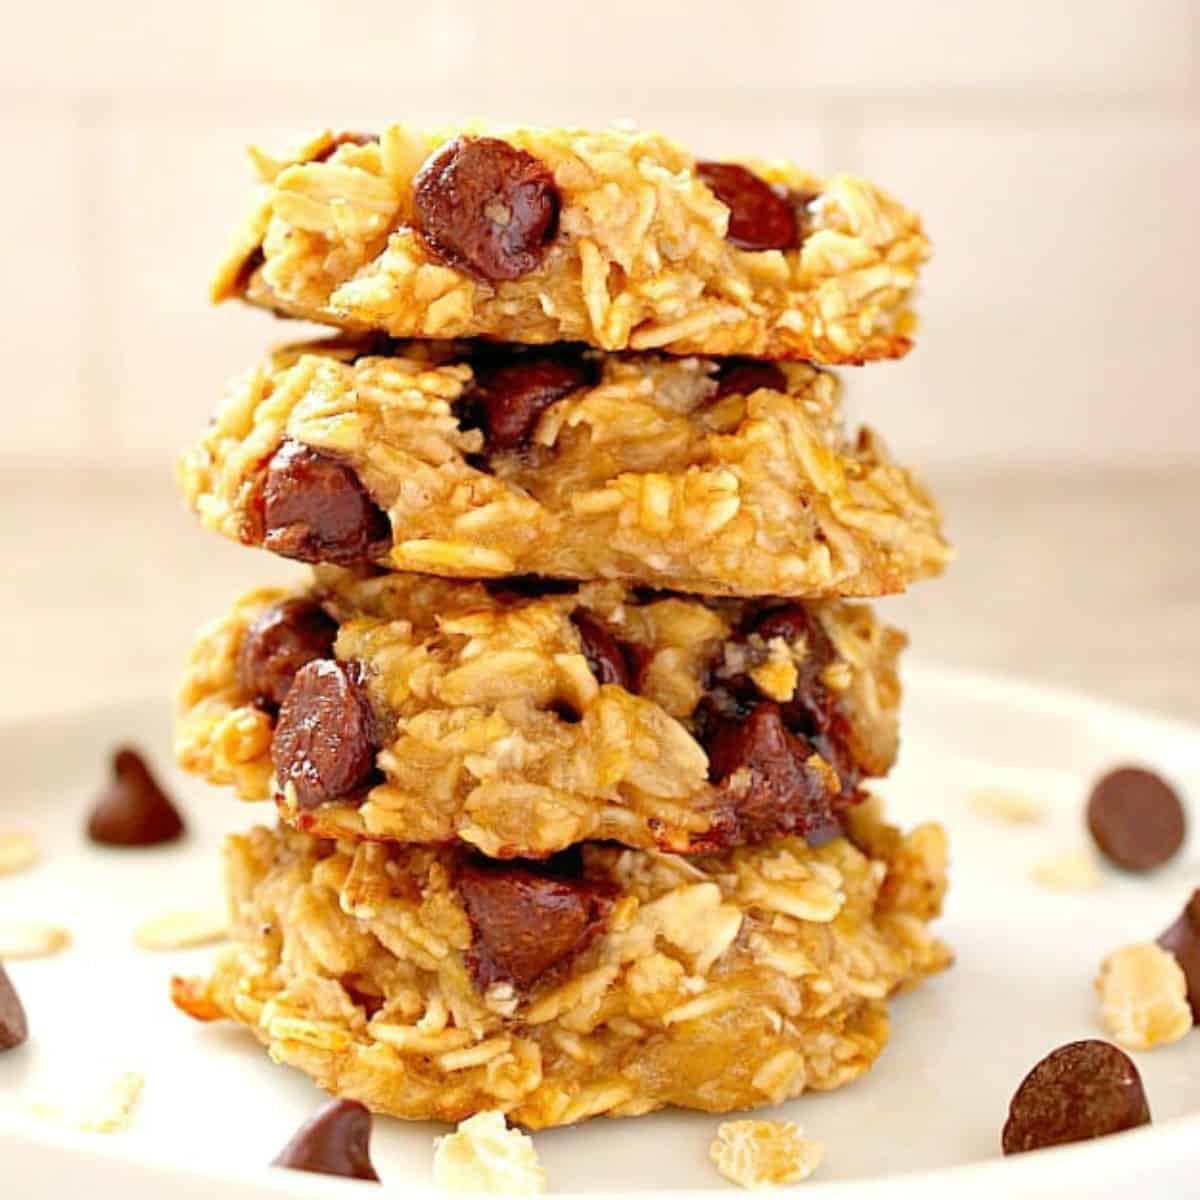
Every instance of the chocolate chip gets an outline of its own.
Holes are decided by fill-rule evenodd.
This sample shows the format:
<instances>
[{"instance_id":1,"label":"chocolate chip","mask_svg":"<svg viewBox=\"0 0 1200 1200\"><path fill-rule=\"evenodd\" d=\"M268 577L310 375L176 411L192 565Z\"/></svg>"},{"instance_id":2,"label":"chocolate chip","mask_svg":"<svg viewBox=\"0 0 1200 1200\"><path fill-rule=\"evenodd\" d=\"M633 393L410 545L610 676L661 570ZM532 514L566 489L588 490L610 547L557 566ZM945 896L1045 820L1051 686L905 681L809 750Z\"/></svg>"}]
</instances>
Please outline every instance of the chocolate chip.
<instances>
[{"instance_id":1,"label":"chocolate chip","mask_svg":"<svg viewBox=\"0 0 1200 1200\"><path fill-rule=\"evenodd\" d=\"M833 657L831 642L803 604L789 603L756 611L743 628L743 634L756 634L766 642L778 637L791 646L803 641L809 644L810 655L815 648L819 657L825 660L823 667Z\"/></svg>"},{"instance_id":2,"label":"chocolate chip","mask_svg":"<svg viewBox=\"0 0 1200 1200\"><path fill-rule=\"evenodd\" d=\"M375 504L351 468L335 458L293 441L285 441L270 460L260 486L261 523L260 540L267 549L288 558L310 563L331 563L348 567L365 563L388 546L391 532L387 515Z\"/></svg>"},{"instance_id":3,"label":"chocolate chip","mask_svg":"<svg viewBox=\"0 0 1200 1200\"><path fill-rule=\"evenodd\" d=\"M699 162L696 172L730 211L726 239L742 249L756 251L793 249L799 244L799 231L795 207L789 200L745 167L737 164L713 162Z\"/></svg>"},{"instance_id":4,"label":"chocolate chip","mask_svg":"<svg viewBox=\"0 0 1200 1200\"><path fill-rule=\"evenodd\" d=\"M1192 895L1180 916L1157 940L1159 945L1174 956L1182 969L1187 983L1187 992L1195 1023L1200 1025L1200 890L1196 890Z\"/></svg>"},{"instance_id":5,"label":"chocolate chip","mask_svg":"<svg viewBox=\"0 0 1200 1200\"><path fill-rule=\"evenodd\" d=\"M785 393L789 390L787 377L779 366L773 363L749 360L729 359L723 363L716 377L717 387L715 398L720 398L732 394L749 395L760 388Z\"/></svg>"},{"instance_id":6,"label":"chocolate chip","mask_svg":"<svg viewBox=\"0 0 1200 1200\"><path fill-rule=\"evenodd\" d=\"M777 638L794 648L804 647L804 657L797 665L797 679L792 698L779 706L786 729L814 743L816 750L839 771L846 792L852 791L862 775L850 749L848 721L841 710L836 697L824 683L823 674L837 654L821 623L802 604L792 603L751 610L733 637L741 643L753 637L767 643ZM746 717L765 697L748 673L730 676L720 675L710 680L709 706L697 715L708 726L714 714L735 720Z\"/></svg>"},{"instance_id":7,"label":"chocolate chip","mask_svg":"<svg viewBox=\"0 0 1200 1200\"><path fill-rule=\"evenodd\" d=\"M1007 1155L1109 1135L1150 1123L1151 1117L1141 1079L1134 1063L1119 1048L1096 1039L1067 1044L1051 1052L1029 1072L1014 1095L1002 1136L1003 1151Z\"/></svg>"},{"instance_id":8,"label":"chocolate chip","mask_svg":"<svg viewBox=\"0 0 1200 1200\"><path fill-rule=\"evenodd\" d=\"M791 730L812 738L828 734L835 722L836 706L834 698L823 681L824 672L836 656L832 642L822 626L802 604L791 603L757 612L742 631L743 637L754 633L766 643L778 637L791 647L805 646L804 659L797 664L797 680L792 699L786 702L781 709L785 722Z\"/></svg>"},{"instance_id":9,"label":"chocolate chip","mask_svg":"<svg viewBox=\"0 0 1200 1200\"><path fill-rule=\"evenodd\" d=\"M720 785L730 804L726 827L719 835L729 844L759 841L778 834L816 835L836 818L826 776L806 763L815 751L806 739L787 730L779 706L771 701L758 704L744 720L726 720L718 725L709 747L711 781Z\"/></svg>"},{"instance_id":10,"label":"chocolate chip","mask_svg":"<svg viewBox=\"0 0 1200 1200\"><path fill-rule=\"evenodd\" d=\"M461 865L457 879L458 890L475 934L469 962L476 984L482 991L498 980L506 980L525 990L546 972L581 951L602 932L614 895L607 885L568 877L550 866L520 866L473 861Z\"/></svg>"},{"instance_id":11,"label":"chocolate chip","mask_svg":"<svg viewBox=\"0 0 1200 1200\"><path fill-rule=\"evenodd\" d=\"M551 173L538 158L501 140L488 137L458 137L443 145L427 160L414 180L415 226L431 250L444 260L488 281L513 280L536 270L557 231L561 198Z\"/></svg>"},{"instance_id":12,"label":"chocolate chip","mask_svg":"<svg viewBox=\"0 0 1200 1200\"><path fill-rule=\"evenodd\" d=\"M370 1159L371 1114L365 1106L352 1100L336 1100L326 1106L304 1124L273 1161L272 1165L302 1171L376 1182L380 1181Z\"/></svg>"},{"instance_id":13,"label":"chocolate chip","mask_svg":"<svg viewBox=\"0 0 1200 1200\"><path fill-rule=\"evenodd\" d=\"M277 708L283 701L297 671L314 659L331 657L337 633L337 624L313 601L297 598L283 601L267 610L248 628L240 646L237 661L238 680L242 689L270 708Z\"/></svg>"},{"instance_id":14,"label":"chocolate chip","mask_svg":"<svg viewBox=\"0 0 1200 1200\"><path fill-rule=\"evenodd\" d=\"M144 759L132 748L122 747L113 754L111 768L112 780L97 797L88 820L87 833L92 841L104 845L138 847L162 844L179 838L185 831L184 821L169 797L162 790Z\"/></svg>"},{"instance_id":15,"label":"chocolate chip","mask_svg":"<svg viewBox=\"0 0 1200 1200\"><path fill-rule=\"evenodd\" d=\"M518 360L495 366L482 366L476 371L475 385L464 401L465 424L476 424L484 430L489 450L500 451L520 449L530 442L541 414L554 403L588 384L592 377L582 364L558 358Z\"/></svg>"},{"instance_id":16,"label":"chocolate chip","mask_svg":"<svg viewBox=\"0 0 1200 1200\"><path fill-rule=\"evenodd\" d=\"M0 964L0 1052L15 1048L27 1040L28 1028L25 1011L18 995L1 962Z\"/></svg>"},{"instance_id":17,"label":"chocolate chip","mask_svg":"<svg viewBox=\"0 0 1200 1200\"><path fill-rule=\"evenodd\" d=\"M578 608L570 616L579 634L584 655L593 674L601 685L615 684L627 690L634 690L634 679L629 662L620 644L600 621L588 611Z\"/></svg>"},{"instance_id":18,"label":"chocolate chip","mask_svg":"<svg viewBox=\"0 0 1200 1200\"><path fill-rule=\"evenodd\" d=\"M1185 835L1185 818L1181 802L1176 792L1158 775L1138 767L1123 767L1110 772L1098 781L1092 790L1087 809L1087 823L1093 839L1107 858L1119 867L1136 872L1148 871L1170 860L1179 850Z\"/></svg>"},{"instance_id":19,"label":"chocolate chip","mask_svg":"<svg viewBox=\"0 0 1200 1200\"><path fill-rule=\"evenodd\" d=\"M372 714L356 671L332 659L316 659L298 670L280 709L272 741L271 755L280 789L292 782L299 809L311 809L329 801L345 798L366 782L373 770L375 752Z\"/></svg>"}]
</instances>

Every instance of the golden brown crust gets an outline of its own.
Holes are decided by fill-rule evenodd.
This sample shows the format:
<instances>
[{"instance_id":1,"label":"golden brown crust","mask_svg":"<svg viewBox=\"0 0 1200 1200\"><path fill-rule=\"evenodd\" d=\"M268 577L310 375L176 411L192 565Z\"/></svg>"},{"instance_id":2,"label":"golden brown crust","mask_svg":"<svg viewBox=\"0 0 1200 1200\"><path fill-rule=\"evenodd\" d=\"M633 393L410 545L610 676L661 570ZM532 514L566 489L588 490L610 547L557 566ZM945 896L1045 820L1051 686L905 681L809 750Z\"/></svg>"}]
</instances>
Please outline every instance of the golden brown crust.
<instances>
[{"instance_id":1,"label":"golden brown crust","mask_svg":"<svg viewBox=\"0 0 1200 1200\"><path fill-rule=\"evenodd\" d=\"M189 505L210 529L261 545L261 489L266 465L281 447L306 447L347 466L389 518L392 532L372 552L381 567L471 578L528 573L575 579L611 578L709 595L880 596L940 572L950 557L936 504L912 473L893 463L881 441L867 429L850 441L843 432L835 378L801 363L781 368L787 389L720 394L717 363L710 360L599 356L584 363L594 382L570 391L543 411L526 446L490 453L481 430L463 425L475 376L470 350L462 345L408 344L389 354L372 353L370 340L292 346L234 383L216 418L179 464L179 482Z\"/></svg>"},{"instance_id":2,"label":"golden brown crust","mask_svg":"<svg viewBox=\"0 0 1200 1200\"><path fill-rule=\"evenodd\" d=\"M811 690L834 722L828 745L818 738L808 767L837 790L838 770L881 777L895 759L900 688L895 665L905 637L877 623L868 607L832 601L807 603L801 610L815 632L764 637L736 633L769 604L671 596L640 599L615 584L594 584L534 597L423 576L397 574L365 578L325 567L310 592L338 622L336 658L361 665L378 725L388 732L376 761L384 776L360 804L334 801L303 810L290 787L279 798L284 817L321 836L439 843L458 837L490 855L547 855L584 839L608 838L633 846L684 849L729 838L730 792L709 782L710 761L700 742L703 702L720 688L750 690L756 701L786 704ZM180 692L175 749L183 767L256 801L276 794L270 758L274 721L239 680L238 657L249 628L263 613L293 593L265 588L242 597L228 614L200 632ZM576 621L587 612L618 640L637 649L637 690L596 682Z\"/></svg>"},{"instance_id":3,"label":"golden brown crust","mask_svg":"<svg viewBox=\"0 0 1200 1200\"><path fill-rule=\"evenodd\" d=\"M887 1040L886 997L949 964L949 951L927 929L928 912L907 910L899 900L914 891L906 878L885 886L896 873L915 869L944 891L944 838L930 825L917 843L894 836L881 839L908 853L891 860L868 857L843 837L816 851L792 838L702 861L595 845L583 847L584 875L617 890L605 933L568 964L524 992L499 982L480 992L468 965L473 929L454 888L455 851L327 843L262 828L227 841L227 880L236 941L207 983L195 982L188 993L250 1028L275 1060L300 1068L328 1090L401 1118L454 1120L495 1108L532 1129L576 1122L595 1115L638 1115L669 1104L717 1112L781 1102L806 1090L831 1090L863 1074ZM855 821L879 821L869 806Z\"/></svg>"},{"instance_id":4,"label":"golden brown crust","mask_svg":"<svg viewBox=\"0 0 1200 1200\"><path fill-rule=\"evenodd\" d=\"M683 147L657 134L624 130L516 129L485 132L535 156L552 174L562 201L557 233L538 269L517 279L488 283L440 259L414 227L413 179L445 140L470 130L425 132L393 124L374 143L340 142L328 131L281 158L253 151L260 183L213 282L215 299L239 296L278 312L352 329L377 329L399 337L485 336L511 342L581 341L607 350L632 349L849 363L900 356L908 350L915 324L908 302L929 249L918 217L875 186L847 174L825 180L781 161L747 163L761 179L788 194L819 197L804 212L805 238L797 249L741 250L727 238L730 211L698 174L696 161Z\"/></svg>"}]
</instances>

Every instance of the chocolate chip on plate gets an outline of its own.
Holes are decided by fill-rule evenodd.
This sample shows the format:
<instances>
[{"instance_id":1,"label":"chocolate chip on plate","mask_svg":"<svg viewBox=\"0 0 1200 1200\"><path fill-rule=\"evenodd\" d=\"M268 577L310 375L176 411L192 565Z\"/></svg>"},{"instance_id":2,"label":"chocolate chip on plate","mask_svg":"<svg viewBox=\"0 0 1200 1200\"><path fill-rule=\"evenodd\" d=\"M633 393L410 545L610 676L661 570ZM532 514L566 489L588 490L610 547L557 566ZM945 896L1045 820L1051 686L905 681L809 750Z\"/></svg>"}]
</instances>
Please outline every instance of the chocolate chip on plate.
<instances>
[{"instance_id":1,"label":"chocolate chip on plate","mask_svg":"<svg viewBox=\"0 0 1200 1200\"><path fill-rule=\"evenodd\" d=\"M28 1028L25 1011L18 995L1 962L0 964L0 1052L15 1048L27 1040Z\"/></svg>"},{"instance_id":2,"label":"chocolate chip on plate","mask_svg":"<svg viewBox=\"0 0 1200 1200\"><path fill-rule=\"evenodd\" d=\"M280 788L292 782L300 809L312 809L323 803L345 797L365 783L373 769L375 752L372 714L356 670L331 658L312 660L297 672L280 708L272 740L271 755Z\"/></svg>"},{"instance_id":3,"label":"chocolate chip on plate","mask_svg":"<svg viewBox=\"0 0 1200 1200\"><path fill-rule=\"evenodd\" d=\"M521 988L528 988L547 971L585 948L602 930L612 904L611 890L605 885L574 878L556 872L553 863L530 866L469 862L460 867L456 885L475 934L469 961L477 984L482 990L499 980L509 980Z\"/></svg>"},{"instance_id":4,"label":"chocolate chip on plate","mask_svg":"<svg viewBox=\"0 0 1200 1200\"><path fill-rule=\"evenodd\" d=\"M390 539L390 525L386 513L376 505L352 469L340 460L289 439L275 452L267 466L260 488L261 518L261 537L264 547L284 557L306 562L352 566L367 563Z\"/></svg>"},{"instance_id":5,"label":"chocolate chip on plate","mask_svg":"<svg viewBox=\"0 0 1200 1200\"><path fill-rule=\"evenodd\" d=\"M414 180L415 226L431 250L444 260L488 281L514 280L537 269L557 231L561 197L550 170L534 156L499 139L487 137L458 137L441 146L424 164Z\"/></svg>"},{"instance_id":6,"label":"chocolate chip on plate","mask_svg":"<svg viewBox=\"0 0 1200 1200\"><path fill-rule=\"evenodd\" d=\"M781 194L747 168L738 164L700 161L697 165L697 173L730 212L726 239L742 249L756 251L794 249L800 241L796 209L787 197Z\"/></svg>"},{"instance_id":7,"label":"chocolate chip on plate","mask_svg":"<svg viewBox=\"0 0 1200 1200\"><path fill-rule=\"evenodd\" d=\"M1100 1040L1085 1040L1061 1046L1042 1059L1027 1075L1015 1093L1002 1136L1003 1151L1007 1155L1105 1136L1150 1123L1151 1115L1139 1073L1131 1059L1115 1046Z\"/></svg>"},{"instance_id":8,"label":"chocolate chip on plate","mask_svg":"<svg viewBox=\"0 0 1200 1200\"><path fill-rule=\"evenodd\" d=\"M365 1106L352 1100L337 1100L328 1104L302 1126L274 1160L272 1165L296 1170L376 1182L380 1181L370 1159L371 1114Z\"/></svg>"},{"instance_id":9,"label":"chocolate chip on plate","mask_svg":"<svg viewBox=\"0 0 1200 1200\"><path fill-rule=\"evenodd\" d=\"M1117 866L1133 872L1149 871L1169 861L1181 847L1186 831L1185 815L1178 794L1156 773L1137 767L1122 767L1109 772L1095 784L1087 805L1087 823L1093 839L1106 857Z\"/></svg>"},{"instance_id":10,"label":"chocolate chip on plate","mask_svg":"<svg viewBox=\"0 0 1200 1200\"><path fill-rule=\"evenodd\" d=\"M723 363L716 377L717 387L715 399L733 394L748 395L761 388L784 393L788 391L787 377L777 364L730 358Z\"/></svg>"},{"instance_id":11,"label":"chocolate chip on plate","mask_svg":"<svg viewBox=\"0 0 1200 1200\"><path fill-rule=\"evenodd\" d=\"M185 832L184 821L175 806L159 785L142 756L133 748L123 747L114 752L111 768L113 778L96 799L88 820L87 833L92 841L103 845L137 847L157 845L175 840Z\"/></svg>"},{"instance_id":12,"label":"chocolate chip on plate","mask_svg":"<svg viewBox=\"0 0 1200 1200\"><path fill-rule=\"evenodd\" d=\"M554 403L588 384L591 376L581 363L558 358L520 360L496 366L480 367L476 374L475 385L467 398L467 405L486 434L488 450L501 451L520 449L530 441L542 413Z\"/></svg>"},{"instance_id":13,"label":"chocolate chip on plate","mask_svg":"<svg viewBox=\"0 0 1200 1200\"><path fill-rule=\"evenodd\" d=\"M1178 919L1157 939L1159 945L1173 955L1179 964L1186 979L1188 1000L1193 1013L1194 1023L1200 1024L1200 890L1195 890Z\"/></svg>"},{"instance_id":14,"label":"chocolate chip on plate","mask_svg":"<svg viewBox=\"0 0 1200 1200\"><path fill-rule=\"evenodd\" d=\"M291 598L269 608L248 629L239 648L237 670L240 687L265 705L276 708L282 703L296 673L314 659L331 657L337 634L337 625L320 606L311 600Z\"/></svg>"}]
</instances>

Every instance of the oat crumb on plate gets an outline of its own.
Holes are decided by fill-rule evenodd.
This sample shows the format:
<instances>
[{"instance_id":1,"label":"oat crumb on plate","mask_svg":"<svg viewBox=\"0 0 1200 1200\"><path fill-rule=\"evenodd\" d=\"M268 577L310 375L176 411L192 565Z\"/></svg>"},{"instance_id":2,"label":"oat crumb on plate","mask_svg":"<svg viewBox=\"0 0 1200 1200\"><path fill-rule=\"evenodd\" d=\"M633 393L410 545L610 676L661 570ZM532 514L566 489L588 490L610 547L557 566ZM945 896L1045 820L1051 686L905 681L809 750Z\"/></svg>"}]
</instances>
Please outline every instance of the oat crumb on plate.
<instances>
[{"instance_id":1,"label":"oat crumb on plate","mask_svg":"<svg viewBox=\"0 0 1200 1200\"><path fill-rule=\"evenodd\" d=\"M546 1188L545 1174L538 1161L532 1139L518 1130L508 1127L503 1113L493 1110L479 1113L460 1123L454 1133L436 1139L433 1170L435 1186L444 1191L522 1195L541 1194Z\"/></svg>"},{"instance_id":2,"label":"oat crumb on plate","mask_svg":"<svg viewBox=\"0 0 1200 1200\"><path fill-rule=\"evenodd\" d=\"M139 926L135 932L135 941L143 949L154 951L179 949L215 943L224 939L228 932L228 919L226 914L218 909L206 910L183 910L166 913L148 920Z\"/></svg>"},{"instance_id":3,"label":"oat crumb on plate","mask_svg":"<svg viewBox=\"0 0 1200 1200\"><path fill-rule=\"evenodd\" d=\"M737 1120L722 1123L710 1147L710 1158L722 1176L742 1187L750 1189L799 1183L808 1178L819 1166L824 1156L824 1145L804 1138L801 1130L795 1123L764 1120Z\"/></svg>"},{"instance_id":4,"label":"oat crumb on plate","mask_svg":"<svg viewBox=\"0 0 1200 1200\"><path fill-rule=\"evenodd\" d=\"M1048 888L1061 891L1085 891L1099 888L1102 881L1094 861L1086 852L1076 850L1063 852L1038 861L1031 868L1030 875L1034 881Z\"/></svg>"},{"instance_id":5,"label":"oat crumb on plate","mask_svg":"<svg viewBox=\"0 0 1200 1200\"><path fill-rule=\"evenodd\" d=\"M0 875L14 874L32 866L39 857L39 848L36 838L31 833L20 831L0 832Z\"/></svg>"},{"instance_id":6,"label":"oat crumb on plate","mask_svg":"<svg viewBox=\"0 0 1200 1200\"><path fill-rule=\"evenodd\" d=\"M1045 815L1044 806L1040 800L1030 794L1012 789L990 787L976 790L969 797L970 806L978 815L1013 824L1031 824L1041 821Z\"/></svg>"},{"instance_id":7,"label":"oat crumb on plate","mask_svg":"<svg viewBox=\"0 0 1200 1200\"><path fill-rule=\"evenodd\" d=\"M68 1125L83 1131L108 1134L119 1132L129 1127L144 1086L144 1076L135 1072L125 1072L112 1081L101 1093L73 1103L65 1108L61 1104L45 1100L34 1100L27 1105L29 1113L40 1120Z\"/></svg>"},{"instance_id":8,"label":"oat crumb on plate","mask_svg":"<svg viewBox=\"0 0 1200 1200\"><path fill-rule=\"evenodd\" d=\"M133 1111L141 1095L144 1084L143 1076L134 1072L126 1072L119 1076L83 1114L79 1122L79 1127L86 1131L102 1133L115 1133L127 1128L131 1122Z\"/></svg>"},{"instance_id":9,"label":"oat crumb on plate","mask_svg":"<svg viewBox=\"0 0 1200 1200\"><path fill-rule=\"evenodd\" d=\"M33 921L0 921L0 960L30 959L52 956L67 948L71 940L70 933L64 928L43 922Z\"/></svg>"},{"instance_id":10,"label":"oat crumb on plate","mask_svg":"<svg viewBox=\"0 0 1200 1200\"><path fill-rule=\"evenodd\" d=\"M1145 1050L1179 1040L1193 1028L1193 1015L1188 1002L1186 978L1178 963L1170 953L1154 943L1140 943L1119 948L1105 959L1096 980L1096 988L1101 1000L1101 1019L1106 1032L1126 1049Z\"/></svg>"}]
</instances>

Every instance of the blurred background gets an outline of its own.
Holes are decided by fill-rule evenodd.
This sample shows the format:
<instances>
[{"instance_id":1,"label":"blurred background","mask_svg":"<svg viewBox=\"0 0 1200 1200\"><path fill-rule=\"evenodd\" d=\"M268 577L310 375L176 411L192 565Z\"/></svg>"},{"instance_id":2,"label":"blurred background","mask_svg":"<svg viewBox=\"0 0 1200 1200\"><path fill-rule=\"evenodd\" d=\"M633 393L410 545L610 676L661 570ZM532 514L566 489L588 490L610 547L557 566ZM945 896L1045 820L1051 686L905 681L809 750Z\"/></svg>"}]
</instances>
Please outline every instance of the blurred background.
<instances>
[{"instance_id":1,"label":"blurred background","mask_svg":"<svg viewBox=\"0 0 1200 1200\"><path fill-rule=\"evenodd\" d=\"M169 690L194 625L218 612L238 590L292 574L292 568L202 534L183 513L171 487L171 460L217 404L224 382L272 342L300 334L259 313L206 305L206 280L251 179L243 144L290 145L321 126L367 130L397 119L433 124L480 114L503 122L604 124L623 117L672 133L706 156L774 155L870 176L922 211L937 249L919 301L924 328L906 363L846 372L852 414L869 420L939 491L962 556L947 578L888 604L884 613L913 630L916 658L1029 676L1200 718L1200 538L1200 300L1200 6L1192 0L857 0L852 6L796 0L568 3L443 0L435 4L212 0L200 8L129 0L9 5L0 46L0 128L7 162L0 212L6 231L0 362L11 422L0 445L1 630L10 664L0 715L11 716Z\"/></svg>"}]
</instances>

